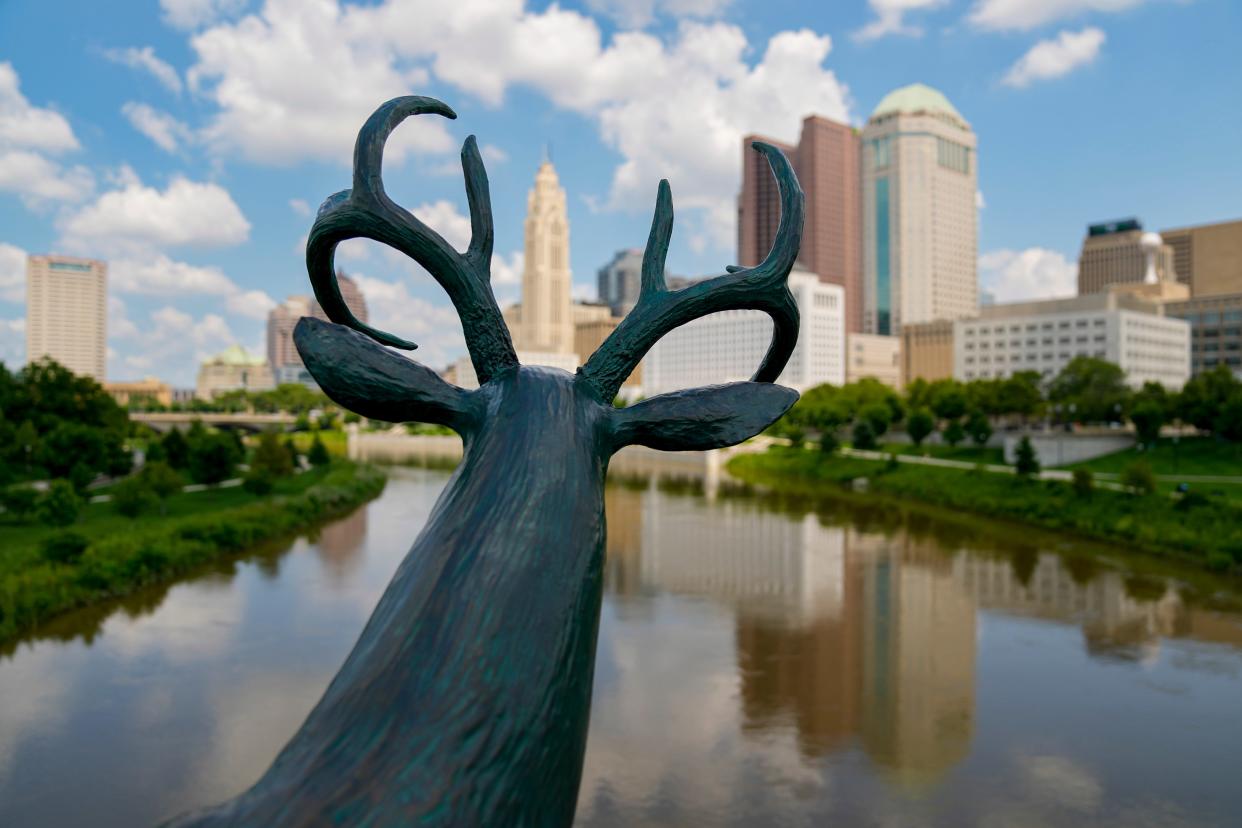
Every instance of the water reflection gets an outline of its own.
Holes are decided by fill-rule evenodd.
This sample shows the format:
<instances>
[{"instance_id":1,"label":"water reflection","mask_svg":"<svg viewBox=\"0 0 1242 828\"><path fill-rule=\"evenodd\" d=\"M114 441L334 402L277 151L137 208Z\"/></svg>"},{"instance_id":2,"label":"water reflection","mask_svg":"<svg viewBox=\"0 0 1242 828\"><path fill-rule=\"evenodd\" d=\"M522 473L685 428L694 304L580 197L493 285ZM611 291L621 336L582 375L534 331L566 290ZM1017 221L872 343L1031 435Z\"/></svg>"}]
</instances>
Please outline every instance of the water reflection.
<instances>
[{"instance_id":1,"label":"water reflection","mask_svg":"<svg viewBox=\"0 0 1242 828\"><path fill-rule=\"evenodd\" d=\"M1199 606L1176 582L1149 572L1121 571L1074 544L1000 534L879 503L825 503L680 482L631 479L607 489L608 556L592 719L578 820L581 825L1201 825L1224 824L1242 808L1233 770L1242 731L1242 616ZM236 793L256 778L303 719L341 662L444 484L441 472L398 471L382 498L316 535L216 566L190 581L68 617L0 656L0 825L145 825Z\"/></svg>"}]
</instances>

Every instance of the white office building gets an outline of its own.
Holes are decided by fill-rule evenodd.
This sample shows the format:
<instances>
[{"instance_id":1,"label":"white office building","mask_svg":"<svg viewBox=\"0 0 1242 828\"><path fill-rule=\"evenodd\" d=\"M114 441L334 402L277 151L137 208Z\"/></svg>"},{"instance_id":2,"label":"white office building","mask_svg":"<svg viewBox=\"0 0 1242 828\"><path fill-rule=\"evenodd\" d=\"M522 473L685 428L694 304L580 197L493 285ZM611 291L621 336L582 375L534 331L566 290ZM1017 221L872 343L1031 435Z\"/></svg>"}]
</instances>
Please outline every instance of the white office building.
<instances>
[{"instance_id":1,"label":"white office building","mask_svg":"<svg viewBox=\"0 0 1242 828\"><path fill-rule=\"evenodd\" d=\"M668 333L651 349L643 364L643 395L648 396L688 388L748 380L759 366L771 341L773 324L765 312L752 310L736 310L717 313L695 320ZM789 276L789 287L797 302L801 317L799 340L778 383L800 390L826 383L840 385L845 382L844 336L844 290L838 285L821 282L815 274L796 268Z\"/></svg>"},{"instance_id":2,"label":"white office building","mask_svg":"<svg viewBox=\"0 0 1242 828\"><path fill-rule=\"evenodd\" d=\"M77 375L88 376L100 382L105 381L107 290L107 263L98 260L55 255L30 255L27 260L26 325L26 355L28 363L50 357Z\"/></svg>"},{"instance_id":3,"label":"white office building","mask_svg":"<svg viewBox=\"0 0 1242 828\"><path fill-rule=\"evenodd\" d=\"M1096 357L1119 365L1126 373L1127 383L1136 388L1149 381L1159 382L1170 390L1180 389L1190 375L1191 334L1186 321L1164 315L1162 305L1144 301L1138 296L1118 291L1062 299L1004 304L981 308L979 317L954 322L954 377L961 380L1004 378L1020 371L1038 371L1046 381L1056 375L1076 356Z\"/></svg>"}]
</instances>

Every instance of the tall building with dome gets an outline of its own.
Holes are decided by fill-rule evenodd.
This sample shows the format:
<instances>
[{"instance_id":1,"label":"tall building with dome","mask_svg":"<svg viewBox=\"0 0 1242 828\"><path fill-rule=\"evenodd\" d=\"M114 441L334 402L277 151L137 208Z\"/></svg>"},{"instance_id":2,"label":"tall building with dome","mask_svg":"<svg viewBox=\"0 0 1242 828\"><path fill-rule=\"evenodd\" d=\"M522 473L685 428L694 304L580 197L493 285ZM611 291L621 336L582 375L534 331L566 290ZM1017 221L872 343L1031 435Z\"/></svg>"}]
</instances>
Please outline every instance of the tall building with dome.
<instances>
[{"instance_id":1,"label":"tall building with dome","mask_svg":"<svg viewBox=\"0 0 1242 828\"><path fill-rule=\"evenodd\" d=\"M219 354L201 363L194 396L202 400L210 400L224 393L237 390L252 391L262 391L274 389L275 384L271 367L263 357L252 354L240 345L234 344Z\"/></svg>"},{"instance_id":2,"label":"tall building with dome","mask_svg":"<svg viewBox=\"0 0 1242 828\"><path fill-rule=\"evenodd\" d=\"M977 139L970 125L941 92L920 83L893 90L880 101L862 130L863 326L866 333L897 335L902 325L972 317L978 314L977 255Z\"/></svg>"}]
</instances>

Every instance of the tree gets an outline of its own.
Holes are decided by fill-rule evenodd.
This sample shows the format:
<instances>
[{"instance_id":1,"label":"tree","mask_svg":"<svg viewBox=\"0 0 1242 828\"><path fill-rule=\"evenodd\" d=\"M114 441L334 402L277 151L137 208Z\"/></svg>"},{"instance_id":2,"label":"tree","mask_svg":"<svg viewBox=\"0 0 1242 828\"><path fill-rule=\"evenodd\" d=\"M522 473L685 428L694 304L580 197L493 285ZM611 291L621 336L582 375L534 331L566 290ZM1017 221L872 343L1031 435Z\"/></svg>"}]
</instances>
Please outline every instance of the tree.
<instances>
[{"instance_id":1,"label":"tree","mask_svg":"<svg viewBox=\"0 0 1242 828\"><path fill-rule=\"evenodd\" d=\"M1035 371L1020 371L1003 380L1000 386L997 406L1001 410L997 413L1017 415L1024 420L1039 414L1044 405L1044 401L1040 386L1040 373Z\"/></svg>"},{"instance_id":2,"label":"tree","mask_svg":"<svg viewBox=\"0 0 1242 828\"><path fill-rule=\"evenodd\" d=\"M1094 477L1090 470L1080 468L1073 471L1072 476L1072 486L1076 495L1081 498L1085 498L1090 496L1094 487Z\"/></svg>"},{"instance_id":3,"label":"tree","mask_svg":"<svg viewBox=\"0 0 1242 828\"><path fill-rule=\"evenodd\" d=\"M121 481L114 486L111 493L113 505L120 514L130 518L135 518L144 513L154 509L159 505L159 500L146 482L137 474Z\"/></svg>"},{"instance_id":4,"label":"tree","mask_svg":"<svg viewBox=\"0 0 1242 828\"><path fill-rule=\"evenodd\" d=\"M978 447L984 447L993 434L992 426L987 416L981 411L977 409L970 413L965 426L965 430Z\"/></svg>"},{"instance_id":5,"label":"tree","mask_svg":"<svg viewBox=\"0 0 1242 828\"><path fill-rule=\"evenodd\" d=\"M3 508L6 515L18 522L24 522L35 512L40 493L33 487L29 485L15 484L0 490L0 504Z\"/></svg>"},{"instance_id":6,"label":"tree","mask_svg":"<svg viewBox=\"0 0 1242 828\"><path fill-rule=\"evenodd\" d=\"M38 509L41 521L49 526L66 526L76 522L84 503L67 480L58 479L52 481L48 489L40 499Z\"/></svg>"},{"instance_id":7,"label":"tree","mask_svg":"<svg viewBox=\"0 0 1242 828\"><path fill-rule=\"evenodd\" d=\"M1145 461L1141 460L1130 464L1122 472L1119 482L1133 493L1137 495L1149 495L1155 492L1156 486L1155 478L1150 465Z\"/></svg>"},{"instance_id":8,"label":"tree","mask_svg":"<svg viewBox=\"0 0 1242 828\"><path fill-rule=\"evenodd\" d=\"M1231 397L1242 391L1242 384L1226 365L1218 365L1212 369L1201 373L1191 378L1183 387L1178 399L1177 411L1182 420L1202 430L1217 431L1217 418Z\"/></svg>"},{"instance_id":9,"label":"tree","mask_svg":"<svg viewBox=\"0 0 1242 828\"><path fill-rule=\"evenodd\" d=\"M1080 422L1112 422L1118 420L1127 400L1129 392L1124 380L1125 375L1121 368L1114 364L1098 358L1079 356L1072 359L1052 381L1049 386L1048 397L1050 401L1061 406L1063 412L1072 411L1072 415L1063 418Z\"/></svg>"},{"instance_id":10,"label":"tree","mask_svg":"<svg viewBox=\"0 0 1242 828\"><path fill-rule=\"evenodd\" d=\"M915 446L921 446L924 439L931 434L934 429L934 419L929 411L925 407L911 410L906 419L906 431Z\"/></svg>"},{"instance_id":11,"label":"tree","mask_svg":"<svg viewBox=\"0 0 1242 828\"><path fill-rule=\"evenodd\" d=\"M284 442L283 446L289 456L291 467L296 469L301 466L300 456L295 443L291 437L287 437Z\"/></svg>"},{"instance_id":12,"label":"tree","mask_svg":"<svg viewBox=\"0 0 1242 828\"><path fill-rule=\"evenodd\" d=\"M852 436L852 440L853 448L863 450L875 450L877 446L875 434L869 422L864 419L860 419L853 425Z\"/></svg>"},{"instance_id":13,"label":"tree","mask_svg":"<svg viewBox=\"0 0 1242 828\"><path fill-rule=\"evenodd\" d=\"M166 461L171 468L184 471L189 465L189 445L185 436L178 429L174 428L165 435L160 444Z\"/></svg>"},{"instance_id":14,"label":"tree","mask_svg":"<svg viewBox=\"0 0 1242 828\"><path fill-rule=\"evenodd\" d=\"M1233 393L1222 406L1214 422L1214 430L1217 435L1232 442L1242 442L1242 388Z\"/></svg>"},{"instance_id":15,"label":"tree","mask_svg":"<svg viewBox=\"0 0 1242 828\"><path fill-rule=\"evenodd\" d=\"M183 489L185 480L174 469L164 462L157 461L146 464L142 470L141 477L158 500L161 514L166 514L166 500Z\"/></svg>"},{"instance_id":16,"label":"tree","mask_svg":"<svg viewBox=\"0 0 1242 828\"><path fill-rule=\"evenodd\" d=\"M189 459L189 474L195 482L213 485L221 482L229 478L240 459L234 440L226 434L216 433L206 435L200 439L191 443Z\"/></svg>"},{"instance_id":17,"label":"tree","mask_svg":"<svg viewBox=\"0 0 1242 828\"><path fill-rule=\"evenodd\" d=\"M965 438L965 432L960 421L956 419L952 419L942 431L942 437L951 447L955 447L959 443Z\"/></svg>"},{"instance_id":18,"label":"tree","mask_svg":"<svg viewBox=\"0 0 1242 828\"><path fill-rule=\"evenodd\" d=\"M258 444L251 459L251 469L259 469L274 477L282 477L292 474L294 465L289 453L281 442L278 435L272 431L267 431L260 435Z\"/></svg>"},{"instance_id":19,"label":"tree","mask_svg":"<svg viewBox=\"0 0 1242 828\"><path fill-rule=\"evenodd\" d=\"M1028 478L1038 474L1040 470L1040 465L1034 448L1028 436L1023 435L1017 445L1015 455L1015 471L1019 477Z\"/></svg>"},{"instance_id":20,"label":"tree","mask_svg":"<svg viewBox=\"0 0 1242 828\"><path fill-rule=\"evenodd\" d=\"M876 438L883 436L887 431L893 419L893 409L884 402L874 402L866 404L859 412L859 419L866 422L870 427L873 434Z\"/></svg>"},{"instance_id":21,"label":"tree","mask_svg":"<svg viewBox=\"0 0 1242 828\"><path fill-rule=\"evenodd\" d=\"M936 417L942 420L957 420L965 414L967 409L967 398L961 382L951 379L942 379L931 383L928 392L930 399L930 406Z\"/></svg>"},{"instance_id":22,"label":"tree","mask_svg":"<svg viewBox=\"0 0 1242 828\"><path fill-rule=\"evenodd\" d=\"M819 443L820 451L826 454L833 454L839 449L839 441L834 430L826 430L821 433Z\"/></svg>"},{"instance_id":23,"label":"tree","mask_svg":"<svg viewBox=\"0 0 1242 828\"><path fill-rule=\"evenodd\" d=\"M1145 445L1154 445L1158 440L1161 428L1164 422L1165 412L1159 404L1150 400L1143 400L1132 406L1129 415L1130 420L1134 426L1139 441Z\"/></svg>"}]
</instances>

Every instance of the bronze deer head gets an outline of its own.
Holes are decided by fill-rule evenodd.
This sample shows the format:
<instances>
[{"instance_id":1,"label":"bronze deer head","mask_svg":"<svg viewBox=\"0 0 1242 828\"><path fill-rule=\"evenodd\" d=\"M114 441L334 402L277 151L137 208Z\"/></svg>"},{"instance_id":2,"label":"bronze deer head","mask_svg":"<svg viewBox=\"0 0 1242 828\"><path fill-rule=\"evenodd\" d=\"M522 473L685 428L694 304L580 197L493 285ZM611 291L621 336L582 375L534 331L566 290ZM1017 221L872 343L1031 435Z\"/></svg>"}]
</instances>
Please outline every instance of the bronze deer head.
<instances>
[{"instance_id":1,"label":"bronze deer head","mask_svg":"<svg viewBox=\"0 0 1242 828\"><path fill-rule=\"evenodd\" d=\"M674 218L670 187L661 180L642 269L639 303L575 375L552 368L520 365L490 286L493 228L487 178L473 135L461 150L473 235L464 254L386 196L381 179L382 150L391 130L412 113L456 114L437 99L409 96L384 103L362 127L355 147L353 187L324 201L307 241L307 266L316 297L334 324L306 318L299 321L294 338L306 365L329 398L370 419L440 423L462 435L465 455L347 660L309 717L258 783L232 802L183 819L193 825L569 825L573 820L585 747L602 590L604 478L611 454L630 443L668 450L710 449L736 444L756 434L785 413L798 394L774 384L797 342L798 310L785 282L799 249L804 197L788 160L772 145L754 144L767 158L780 188L782 215L773 249L758 267L738 268L678 291L667 291L663 273ZM414 344L360 323L347 308L337 285L333 257L338 243L360 236L389 245L420 263L443 286L460 318L480 389L467 392L385 346L412 350ZM696 318L727 309L762 309L774 319L774 339L752 380L661 395L620 410L611 403L627 377L660 336Z\"/></svg>"}]
</instances>

